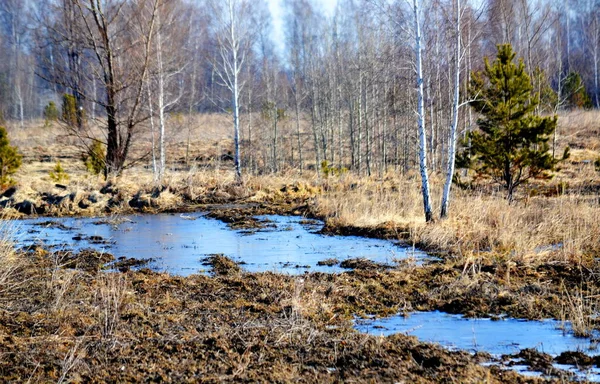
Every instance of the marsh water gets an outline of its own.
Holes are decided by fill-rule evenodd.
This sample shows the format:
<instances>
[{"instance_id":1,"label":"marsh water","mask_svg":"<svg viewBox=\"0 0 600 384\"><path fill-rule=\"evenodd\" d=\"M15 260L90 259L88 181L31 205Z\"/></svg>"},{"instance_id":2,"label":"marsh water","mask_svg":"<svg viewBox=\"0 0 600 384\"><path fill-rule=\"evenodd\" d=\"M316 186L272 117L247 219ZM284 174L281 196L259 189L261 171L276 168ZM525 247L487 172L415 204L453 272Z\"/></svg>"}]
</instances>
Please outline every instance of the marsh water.
<instances>
[{"instance_id":1,"label":"marsh water","mask_svg":"<svg viewBox=\"0 0 600 384\"><path fill-rule=\"evenodd\" d=\"M292 274L301 274L306 271L339 272L343 270L338 264L331 266L318 265L319 261L334 258L340 262L348 259L364 258L380 263L393 265L394 261L410 257L420 260L428 256L423 252L385 240L356 237L326 236L316 233L322 226L322 222L290 216L262 216L256 217L264 223L264 228L256 230L231 230L224 222L196 213L187 215L167 214L128 216L113 219L101 218L41 218L19 221L17 233L18 243L25 245L40 243L47 247L78 250L88 248L105 251L117 257L153 259L149 266L154 269L180 275L186 275L205 271L207 267L202 265L202 259L211 254L223 254L240 263L244 269L250 272L271 271Z\"/></svg>"},{"instance_id":2,"label":"marsh water","mask_svg":"<svg viewBox=\"0 0 600 384\"><path fill-rule=\"evenodd\" d=\"M566 351L578 351L590 355L600 355L598 343L590 338L575 337L571 331L569 323L553 320L529 321L507 318L493 320L489 318L471 318L434 311L435 312L416 312L406 315L401 314L391 317L376 319L356 320L356 327L359 331L375 335L387 335L398 333L416 336L423 341L436 343L451 350L459 349L473 352L486 352L496 357L515 354L524 349L531 348L555 357ZM562 365L554 366L574 373L576 379L600 382L600 370L596 368L585 371L579 370L572 366ZM522 373L531 374L525 366L517 364L510 367ZM599 335L594 335L596 340Z\"/></svg>"},{"instance_id":3,"label":"marsh water","mask_svg":"<svg viewBox=\"0 0 600 384\"><path fill-rule=\"evenodd\" d=\"M487 318L466 318L460 315L454 315L436 311L434 312L415 312L406 316L401 315L373 320L365 320L357 321L357 330L375 335L387 335L395 333L402 333L415 336L422 340L438 343L446 348L468 350L473 352L484 351L494 355L505 355L517 353L521 350L527 348L533 348L555 357L566 351L580 351L590 355L600 354L596 344L589 339L575 337L569 329L569 324L554 320L528 321L508 318L504 319L494 320Z\"/></svg>"}]
</instances>

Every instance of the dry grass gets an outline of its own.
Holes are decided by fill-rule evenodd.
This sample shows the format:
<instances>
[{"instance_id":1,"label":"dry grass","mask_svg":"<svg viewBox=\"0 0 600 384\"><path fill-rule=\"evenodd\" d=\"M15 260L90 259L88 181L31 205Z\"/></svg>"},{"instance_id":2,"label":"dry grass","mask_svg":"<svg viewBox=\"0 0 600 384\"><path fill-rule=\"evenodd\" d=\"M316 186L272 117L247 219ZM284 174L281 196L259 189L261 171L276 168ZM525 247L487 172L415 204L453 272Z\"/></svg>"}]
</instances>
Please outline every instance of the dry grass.
<instances>
[{"instance_id":1,"label":"dry grass","mask_svg":"<svg viewBox=\"0 0 600 384\"><path fill-rule=\"evenodd\" d=\"M557 155L560 155L566 146L570 147L571 156L568 160L560 165L561 171L555 176L555 183L562 182L566 183L573 189L583 189L591 187L598 188L600 181L597 173L594 168L593 162L600 156L600 111L572 111L563 113L559 116L557 132Z\"/></svg>"},{"instance_id":2,"label":"dry grass","mask_svg":"<svg viewBox=\"0 0 600 384\"><path fill-rule=\"evenodd\" d=\"M502 197L460 195L455 198L450 219L428 226L422 226L417 229L417 241L433 245L438 248L454 250L458 254L466 255L484 253L521 262L544 262L553 260L581 262L588 262L600 248L597 240L600 236L600 224L597 219L600 214L600 208L595 200L576 196L564 196L553 198L537 197L509 205Z\"/></svg>"},{"instance_id":3,"label":"dry grass","mask_svg":"<svg viewBox=\"0 0 600 384\"><path fill-rule=\"evenodd\" d=\"M414 224L424 221L422 199L420 192L420 180L413 178L402 179L395 177L389 177L383 180L358 178L351 175L345 175L338 179L333 178L325 181L327 187L325 193L316 199L316 211L319 215L334 218L344 225L367 226L374 226L387 222L394 222L398 224Z\"/></svg>"},{"instance_id":4,"label":"dry grass","mask_svg":"<svg viewBox=\"0 0 600 384\"><path fill-rule=\"evenodd\" d=\"M12 240L15 228L5 217L0 219L0 299L10 298L13 292L22 286L27 282L22 280L21 271L25 264L25 260L15 252L14 245Z\"/></svg>"},{"instance_id":5,"label":"dry grass","mask_svg":"<svg viewBox=\"0 0 600 384\"><path fill-rule=\"evenodd\" d=\"M103 273L97 275L97 288L95 292L96 311L101 328L101 336L106 339L111 338L115 335L118 330L121 320L121 315L127 303L127 297L131 295L130 283L121 273Z\"/></svg>"},{"instance_id":6,"label":"dry grass","mask_svg":"<svg viewBox=\"0 0 600 384\"><path fill-rule=\"evenodd\" d=\"M454 190L449 219L425 225L422 212L422 198L420 194L420 182L416 179L389 178L383 181L349 183L343 180L335 189L316 198L316 211L319 215L334 219L341 225L374 226L392 222L409 232L411 241L431 249L446 250L459 257L488 257L524 262L569 261L579 263L590 261L600 249L600 223L597 219L600 215L600 206L595 196L567 195L548 197L541 196L528 198L509 204L502 194ZM441 184L434 181L432 189L441 190ZM438 198L434 195L432 201L437 204Z\"/></svg>"},{"instance_id":7,"label":"dry grass","mask_svg":"<svg viewBox=\"0 0 600 384\"><path fill-rule=\"evenodd\" d=\"M597 157L600 147L600 122L599 118L600 114L598 111L585 111L578 110L562 113L559 117L558 132L557 130L559 144L563 146L568 145L577 151L583 149L595 152Z\"/></svg>"},{"instance_id":8,"label":"dry grass","mask_svg":"<svg viewBox=\"0 0 600 384\"><path fill-rule=\"evenodd\" d=\"M581 337L591 337L595 328L595 319L597 315L599 295L587 294L580 288L572 289L568 289L563 286L563 309L562 320L569 322L571 329L576 336Z\"/></svg>"}]
</instances>

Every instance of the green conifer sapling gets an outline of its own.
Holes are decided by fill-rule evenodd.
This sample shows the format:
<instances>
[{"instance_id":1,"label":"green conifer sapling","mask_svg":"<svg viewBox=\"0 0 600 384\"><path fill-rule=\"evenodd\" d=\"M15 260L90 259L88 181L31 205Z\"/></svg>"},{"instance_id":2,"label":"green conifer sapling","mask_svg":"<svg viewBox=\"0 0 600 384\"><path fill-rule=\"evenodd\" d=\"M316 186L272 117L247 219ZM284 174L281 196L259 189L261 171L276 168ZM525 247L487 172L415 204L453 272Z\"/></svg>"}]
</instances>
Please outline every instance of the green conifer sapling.
<instances>
[{"instance_id":1,"label":"green conifer sapling","mask_svg":"<svg viewBox=\"0 0 600 384\"><path fill-rule=\"evenodd\" d=\"M515 189L532 178L548 178L550 172L560 160L553 157L549 150L548 140L556 128L557 116L541 117L534 113L539 101L539 95L533 92L532 82L525 70L523 60L514 63L515 54L510 44L498 45L497 57L492 65L485 58L485 70L471 74L470 94L474 100L470 104L481 116L477 122L480 130L470 133L469 138L471 143L469 165L480 174L489 175L506 189L508 199L512 200ZM564 152L563 159L568 157L568 148Z\"/></svg>"},{"instance_id":2,"label":"green conifer sapling","mask_svg":"<svg viewBox=\"0 0 600 384\"><path fill-rule=\"evenodd\" d=\"M21 164L22 156L17 152L17 148L10 145L6 129L0 125L0 184L4 186L11 183L10 175L14 174L17 171Z\"/></svg>"}]
</instances>

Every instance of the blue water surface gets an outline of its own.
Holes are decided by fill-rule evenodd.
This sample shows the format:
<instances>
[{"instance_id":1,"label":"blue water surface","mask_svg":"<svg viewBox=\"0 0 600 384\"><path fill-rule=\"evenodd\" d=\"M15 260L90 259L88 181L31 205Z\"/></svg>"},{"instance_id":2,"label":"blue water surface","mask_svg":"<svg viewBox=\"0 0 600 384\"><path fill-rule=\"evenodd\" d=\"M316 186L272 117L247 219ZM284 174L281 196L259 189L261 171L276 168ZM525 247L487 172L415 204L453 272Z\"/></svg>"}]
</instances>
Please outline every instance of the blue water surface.
<instances>
[{"instance_id":1,"label":"blue water surface","mask_svg":"<svg viewBox=\"0 0 600 384\"><path fill-rule=\"evenodd\" d=\"M76 250L87 248L105 251L119 257L146 259L151 258L155 260L151 265L153 269L184 275L206 271L207 267L202 265L202 259L211 254L221 253L241 263L244 269L251 272L271 271L290 274L300 274L311 271L328 272L339 272L344 270L338 265L332 267L316 265L319 261L329 258L343 260L360 257L392 265L397 260L411 257L421 261L427 257L426 253L390 241L349 236L326 236L315 233L323 226L319 221L308 221L296 216L258 216L268 226L256 232L230 229L224 222L196 213L183 215L175 214L137 215L111 218L40 218L18 221L17 242L24 245L41 243L47 246ZM89 240L94 235L106 240L101 242ZM84 240L73 240L78 237Z\"/></svg>"}]
</instances>

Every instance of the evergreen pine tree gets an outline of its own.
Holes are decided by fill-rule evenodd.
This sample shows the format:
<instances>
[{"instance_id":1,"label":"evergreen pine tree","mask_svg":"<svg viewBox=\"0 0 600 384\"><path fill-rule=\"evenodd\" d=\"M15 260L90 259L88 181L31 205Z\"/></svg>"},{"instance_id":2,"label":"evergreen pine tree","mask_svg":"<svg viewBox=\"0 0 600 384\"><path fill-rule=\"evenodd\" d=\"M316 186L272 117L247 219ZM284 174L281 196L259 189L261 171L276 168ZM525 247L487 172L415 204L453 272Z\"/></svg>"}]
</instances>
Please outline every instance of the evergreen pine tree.
<instances>
[{"instance_id":1,"label":"evergreen pine tree","mask_svg":"<svg viewBox=\"0 0 600 384\"><path fill-rule=\"evenodd\" d=\"M588 94L584 83L579 73L571 72L565 80L563 92L566 98L565 102L565 107L571 109L581 108L590 109L593 107L592 100Z\"/></svg>"},{"instance_id":2,"label":"evergreen pine tree","mask_svg":"<svg viewBox=\"0 0 600 384\"><path fill-rule=\"evenodd\" d=\"M59 114L58 110L55 103L51 100L46 106L44 109L44 116L47 122L52 122L58 120Z\"/></svg>"},{"instance_id":3,"label":"evergreen pine tree","mask_svg":"<svg viewBox=\"0 0 600 384\"><path fill-rule=\"evenodd\" d=\"M63 95L62 108L62 121L71 127L77 127L77 111L76 100L75 96L66 93Z\"/></svg>"},{"instance_id":4,"label":"evergreen pine tree","mask_svg":"<svg viewBox=\"0 0 600 384\"><path fill-rule=\"evenodd\" d=\"M14 174L20 166L22 157L17 151L17 148L10 145L6 129L0 125L0 183L3 187L11 182L10 175Z\"/></svg>"},{"instance_id":5,"label":"evergreen pine tree","mask_svg":"<svg viewBox=\"0 0 600 384\"><path fill-rule=\"evenodd\" d=\"M512 200L514 189L531 178L545 178L549 176L548 171L553 170L559 160L553 158L549 150L548 140L556 128L557 117L538 117L534 112L539 102L539 95L532 92L533 87L522 59L517 64L513 62L515 55L510 44L499 45L496 60L491 64L485 58L485 71L471 74L470 94L476 100L470 103L475 111L482 115L477 122L480 130L470 133L470 165L480 174L486 174L504 186L508 194L508 199ZM568 150L566 150L563 158L568 157Z\"/></svg>"},{"instance_id":6,"label":"evergreen pine tree","mask_svg":"<svg viewBox=\"0 0 600 384\"><path fill-rule=\"evenodd\" d=\"M49 175L52 180L56 182L60 182L67 181L69 180L69 176L61 165L60 160L58 160L53 170L49 172Z\"/></svg>"},{"instance_id":7,"label":"evergreen pine tree","mask_svg":"<svg viewBox=\"0 0 600 384\"><path fill-rule=\"evenodd\" d=\"M97 140L94 140L92 145L88 149L86 153L82 154L82 159L88 171L94 175L98 175L105 170L105 150L101 142Z\"/></svg>"}]
</instances>

